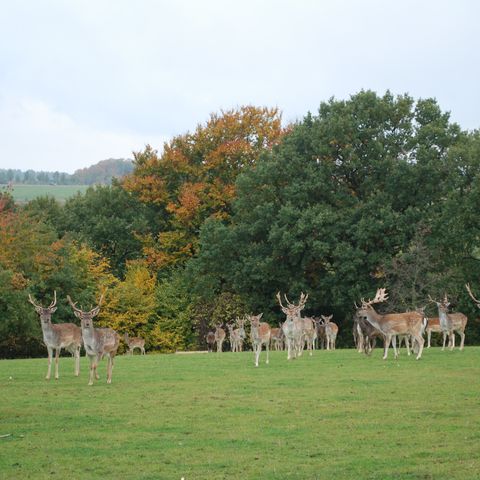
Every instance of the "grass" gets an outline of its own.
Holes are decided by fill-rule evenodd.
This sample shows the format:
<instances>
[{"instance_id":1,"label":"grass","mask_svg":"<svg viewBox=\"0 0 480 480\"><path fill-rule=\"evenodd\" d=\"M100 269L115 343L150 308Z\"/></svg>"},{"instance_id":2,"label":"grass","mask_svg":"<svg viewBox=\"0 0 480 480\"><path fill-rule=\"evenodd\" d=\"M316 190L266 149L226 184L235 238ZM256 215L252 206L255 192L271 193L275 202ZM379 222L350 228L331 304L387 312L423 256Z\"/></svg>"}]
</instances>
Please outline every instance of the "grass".
<instances>
[{"instance_id":1,"label":"grass","mask_svg":"<svg viewBox=\"0 0 480 480\"><path fill-rule=\"evenodd\" d=\"M18 184L13 186L13 190L12 194L16 203L26 203L37 197L47 195L52 196L60 202L63 203L69 198L73 196L78 192L84 193L88 187L87 185L28 185Z\"/></svg>"},{"instance_id":2,"label":"grass","mask_svg":"<svg viewBox=\"0 0 480 480\"><path fill-rule=\"evenodd\" d=\"M87 386L87 360L82 358L81 377L73 377L73 358L61 358L59 381L45 381L46 359L0 361L0 434L13 434L0 440L0 479L116 478L129 479L349 479L471 479L480 477L480 347L469 347L463 352L442 352L437 348L426 351L421 361L402 354L397 362L392 357L382 362L378 348L370 359L352 350L316 351L313 356L287 362L285 352L273 352L269 366L263 363L256 370L251 352L201 355L152 355L117 358L111 386L105 383L106 360L99 367L103 379L91 387Z\"/></svg>"}]
</instances>

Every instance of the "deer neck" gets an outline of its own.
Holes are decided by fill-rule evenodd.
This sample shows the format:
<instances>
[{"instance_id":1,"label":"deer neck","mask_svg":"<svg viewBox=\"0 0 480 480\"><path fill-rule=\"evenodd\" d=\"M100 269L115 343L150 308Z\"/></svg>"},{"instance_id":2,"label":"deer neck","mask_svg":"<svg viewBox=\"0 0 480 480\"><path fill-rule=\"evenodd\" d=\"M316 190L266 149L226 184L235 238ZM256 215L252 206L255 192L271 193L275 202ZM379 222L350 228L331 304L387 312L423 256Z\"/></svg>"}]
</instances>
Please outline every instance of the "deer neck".
<instances>
[{"instance_id":1,"label":"deer neck","mask_svg":"<svg viewBox=\"0 0 480 480\"><path fill-rule=\"evenodd\" d=\"M53 344L55 343L57 339L57 335L52 325L51 320L46 321L45 323L41 318L41 325L43 336L43 337L45 344Z\"/></svg>"},{"instance_id":2,"label":"deer neck","mask_svg":"<svg viewBox=\"0 0 480 480\"><path fill-rule=\"evenodd\" d=\"M382 324L382 320L383 316L378 314L373 308L369 308L371 309L365 310L366 315L365 315L368 322L371 325L381 332L383 332Z\"/></svg>"},{"instance_id":3,"label":"deer neck","mask_svg":"<svg viewBox=\"0 0 480 480\"><path fill-rule=\"evenodd\" d=\"M443 331L449 331L451 328L451 321L449 315L444 311L439 308L438 307L439 319L439 323L442 330Z\"/></svg>"}]
</instances>

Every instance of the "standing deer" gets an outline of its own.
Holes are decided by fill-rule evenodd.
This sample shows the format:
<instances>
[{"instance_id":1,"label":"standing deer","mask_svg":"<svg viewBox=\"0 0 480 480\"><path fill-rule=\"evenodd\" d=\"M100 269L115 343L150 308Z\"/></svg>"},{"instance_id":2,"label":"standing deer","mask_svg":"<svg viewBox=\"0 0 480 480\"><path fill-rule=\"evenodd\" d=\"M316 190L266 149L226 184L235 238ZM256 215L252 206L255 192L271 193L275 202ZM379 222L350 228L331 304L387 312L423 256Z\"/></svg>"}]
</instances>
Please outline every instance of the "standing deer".
<instances>
[{"instance_id":1,"label":"standing deer","mask_svg":"<svg viewBox=\"0 0 480 480\"><path fill-rule=\"evenodd\" d=\"M284 336L282 328L281 322L278 328L271 328L271 346L272 350L275 349L276 351L283 350L283 344Z\"/></svg>"},{"instance_id":2,"label":"standing deer","mask_svg":"<svg viewBox=\"0 0 480 480\"><path fill-rule=\"evenodd\" d=\"M215 341L217 345L217 353L223 352L222 351L222 346L226 336L226 332L222 327L221 329L221 324L219 324L215 326L216 329L214 333L215 337Z\"/></svg>"},{"instance_id":3,"label":"standing deer","mask_svg":"<svg viewBox=\"0 0 480 480\"><path fill-rule=\"evenodd\" d=\"M335 350L336 339L338 332L338 326L334 322L330 322L334 315L327 316L321 315L322 320L323 319L325 327L326 343L326 350Z\"/></svg>"},{"instance_id":4,"label":"standing deer","mask_svg":"<svg viewBox=\"0 0 480 480\"><path fill-rule=\"evenodd\" d=\"M394 336L409 334L418 342L419 350L416 359L421 358L424 342L422 335L423 327L423 316L416 311L397 314L379 314L373 309L373 304L379 303L385 301L388 297L385 288L377 290L376 295L372 300L366 301L362 298L362 303L357 313L360 317L365 317L365 319L385 336L385 349L383 359L387 359L389 346ZM393 345L396 359L398 355L395 343Z\"/></svg>"},{"instance_id":5,"label":"standing deer","mask_svg":"<svg viewBox=\"0 0 480 480\"><path fill-rule=\"evenodd\" d=\"M262 345L265 345L266 351L266 364L270 363L269 362L269 346L271 334L271 329L268 323L264 322L260 322L260 320L264 313L257 315L247 315L247 321L249 321L251 326L251 332L250 332L252 347L254 352L255 358L255 366L258 367L259 359L260 354L262 349Z\"/></svg>"},{"instance_id":6,"label":"standing deer","mask_svg":"<svg viewBox=\"0 0 480 480\"><path fill-rule=\"evenodd\" d=\"M213 348L215 344L215 333L213 332L208 332L208 333L205 338L206 338L207 346L209 354L210 353L213 351Z\"/></svg>"},{"instance_id":7,"label":"standing deer","mask_svg":"<svg viewBox=\"0 0 480 480\"><path fill-rule=\"evenodd\" d=\"M466 316L461 312L449 313L450 302L449 302L446 293L442 302L438 302L429 296L429 300L437 305L439 316L439 321L442 332L448 333L449 339L449 346L450 350L453 350L455 346L455 339L454 332L457 332L461 338L461 343L459 349L463 351L464 345L465 335L464 331L468 320Z\"/></svg>"},{"instance_id":8,"label":"standing deer","mask_svg":"<svg viewBox=\"0 0 480 480\"><path fill-rule=\"evenodd\" d=\"M325 349L326 347L326 337L325 326L324 322L321 318L317 317L314 317L314 321L316 326L316 330L318 346L318 349Z\"/></svg>"},{"instance_id":9,"label":"standing deer","mask_svg":"<svg viewBox=\"0 0 480 480\"><path fill-rule=\"evenodd\" d=\"M287 349L288 350L287 357L288 360L293 359L300 355L301 350L303 350L303 321L300 316L301 312L304 308L309 295L305 295L302 291L298 305L291 304L285 294L284 296L287 303L286 307L283 306L281 301L280 292L277 292L277 298L280 306L283 312L287 317L285 322L283 323L282 328L285 338Z\"/></svg>"},{"instance_id":10,"label":"standing deer","mask_svg":"<svg viewBox=\"0 0 480 480\"><path fill-rule=\"evenodd\" d=\"M315 322L313 318L307 317L303 319L303 333L306 344L307 352L308 350L311 357L313 355L313 351L317 337L317 331Z\"/></svg>"},{"instance_id":11,"label":"standing deer","mask_svg":"<svg viewBox=\"0 0 480 480\"><path fill-rule=\"evenodd\" d=\"M128 347L130 356L131 355L133 355L134 351L135 347L136 348L140 349L140 353L145 356L145 341L143 338L139 337L129 337L128 333L125 333L124 338L125 342Z\"/></svg>"},{"instance_id":12,"label":"standing deer","mask_svg":"<svg viewBox=\"0 0 480 480\"><path fill-rule=\"evenodd\" d=\"M441 326L440 327L440 322L438 317L433 317L431 318L427 318L426 328L427 338L427 348L431 348L431 336L432 332L435 333L442 333L443 335L443 345L442 350L446 349L445 348L446 340L447 336L447 332L443 332Z\"/></svg>"},{"instance_id":13,"label":"standing deer","mask_svg":"<svg viewBox=\"0 0 480 480\"><path fill-rule=\"evenodd\" d=\"M234 328L235 324L228 324L227 326L229 330L230 341L232 352L241 352L243 349L243 342L245 338L245 334L244 325L245 319L236 318L236 324L238 328Z\"/></svg>"},{"instance_id":14,"label":"standing deer","mask_svg":"<svg viewBox=\"0 0 480 480\"><path fill-rule=\"evenodd\" d=\"M98 315L103 298L103 293L99 301L98 305L89 311L86 312L78 308L68 295L67 299L73 310L76 317L80 319L83 339L86 353L90 361L90 373L88 385L93 385L94 376L98 381L97 365L104 355L108 355L107 374L107 383L111 384L114 359L119 346L120 337L112 328L95 328L93 325L93 318Z\"/></svg>"},{"instance_id":15,"label":"standing deer","mask_svg":"<svg viewBox=\"0 0 480 480\"><path fill-rule=\"evenodd\" d=\"M359 307L355 305L357 309L354 319L354 329L356 330L357 342L357 351L360 353L365 353L366 355L370 355L376 345L376 338L382 338L385 343L385 338L384 334L377 329L371 324L367 320L364 316L359 315Z\"/></svg>"},{"instance_id":16,"label":"standing deer","mask_svg":"<svg viewBox=\"0 0 480 480\"><path fill-rule=\"evenodd\" d=\"M48 351L48 370L45 378L49 380L51 376L51 367L53 352L55 348L55 379L59 379L58 365L59 361L59 355L62 348L64 348L70 352L75 360L75 376L79 376L80 366L80 352L82 341L81 328L72 323L52 324L51 320L51 316L56 310L56 291L54 291L54 298L49 307L43 307L35 302L32 296L29 293L29 301L35 308L40 317L43 339Z\"/></svg>"}]
</instances>

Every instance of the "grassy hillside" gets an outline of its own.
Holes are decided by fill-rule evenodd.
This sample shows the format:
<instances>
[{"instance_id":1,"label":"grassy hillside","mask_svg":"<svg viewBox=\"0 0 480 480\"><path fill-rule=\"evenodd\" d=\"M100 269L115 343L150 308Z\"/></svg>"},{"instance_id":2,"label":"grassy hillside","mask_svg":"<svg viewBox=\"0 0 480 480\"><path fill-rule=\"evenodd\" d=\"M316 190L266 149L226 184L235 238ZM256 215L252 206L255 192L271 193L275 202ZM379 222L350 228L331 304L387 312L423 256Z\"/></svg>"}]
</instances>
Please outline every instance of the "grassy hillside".
<instances>
[{"instance_id":1,"label":"grassy hillside","mask_svg":"<svg viewBox=\"0 0 480 480\"><path fill-rule=\"evenodd\" d=\"M86 361L83 357L80 378L73 377L73 359L61 358L60 381L45 381L46 359L0 361L0 435L13 434L0 440L0 477L11 479L111 478L134 479L354 479L476 479L480 470L480 348L471 347L462 352L442 352L436 348L426 352L422 360L416 361L403 353L399 360L382 361L378 349L370 359L351 350L322 351L289 363L284 352L273 353L270 365L263 364L256 370L251 352L201 355L153 355L117 358L112 385L104 383L106 361L101 366L102 381L88 388Z\"/></svg>"},{"instance_id":2,"label":"grassy hillside","mask_svg":"<svg viewBox=\"0 0 480 480\"><path fill-rule=\"evenodd\" d=\"M78 192L85 192L89 186L85 185L14 185L12 193L15 201L19 203L25 203L39 196L51 195L59 201L63 202L70 197L74 196Z\"/></svg>"}]
</instances>

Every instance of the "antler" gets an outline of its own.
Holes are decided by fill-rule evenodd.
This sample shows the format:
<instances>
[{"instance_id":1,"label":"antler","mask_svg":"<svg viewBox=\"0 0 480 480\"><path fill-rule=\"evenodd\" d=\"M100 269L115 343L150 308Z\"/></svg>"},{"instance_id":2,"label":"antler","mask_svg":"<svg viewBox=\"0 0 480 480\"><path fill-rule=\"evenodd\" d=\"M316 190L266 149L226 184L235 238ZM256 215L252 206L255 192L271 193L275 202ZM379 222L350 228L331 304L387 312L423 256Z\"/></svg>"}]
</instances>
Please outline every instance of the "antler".
<instances>
[{"instance_id":1,"label":"antler","mask_svg":"<svg viewBox=\"0 0 480 480\"><path fill-rule=\"evenodd\" d=\"M30 293L28 296L30 304L31 302L32 304L35 308L44 308L40 305L36 304L32 296L31 295Z\"/></svg>"},{"instance_id":2,"label":"antler","mask_svg":"<svg viewBox=\"0 0 480 480\"><path fill-rule=\"evenodd\" d=\"M309 294L307 294L305 295L302 291L301 294L299 302L299 306L304 307L308 298Z\"/></svg>"},{"instance_id":3,"label":"antler","mask_svg":"<svg viewBox=\"0 0 480 480\"><path fill-rule=\"evenodd\" d=\"M376 294L373 300L365 301L362 297L362 302L363 306L369 306L376 303L380 303L388 299L388 295L385 288L378 288Z\"/></svg>"},{"instance_id":4,"label":"antler","mask_svg":"<svg viewBox=\"0 0 480 480\"><path fill-rule=\"evenodd\" d=\"M278 291L276 296L281 307L284 308L284 306L282 304L281 300L280 291L279 293Z\"/></svg>"},{"instance_id":5,"label":"antler","mask_svg":"<svg viewBox=\"0 0 480 480\"><path fill-rule=\"evenodd\" d=\"M291 302L289 301L286 295L286 292L284 295L286 301L288 305L288 307L291 307L296 306Z\"/></svg>"},{"instance_id":6,"label":"antler","mask_svg":"<svg viewBox=\"0 0 480 480\"><path fill-rule=\"evenodd\" d=\"M99 301L96 307L93 308L90 312L91 314L95 316L98 315L99 311L100 311L100 307L103 301L104 295L104 293L102 293L100 297Z\"/></svg>"},{"instance_id":7,"label":"antler","mask_svg":"<svg viewBox=\"0 0 480 480\"><path fill-rule=\"evenodd\" d=\"M480 306L480 300L479 300L474 297L469 284L467 283L465 286L469 295L472 299L477 305L478 306Z\"/></svg>"},{"instance_id":8,"label":"antler","mask_svg":"<svg viewBox=\"0 0 480 480\"><path fill-rule=\"evenodd\" d=\"M52 302L48 308L50 309L54 307L55 307L57 301L56 294L56 290L54 290L54 298Z\"/></svg>"},{"instance_id":9,"label":"antler","mask_svg":"<svg viewBox=\"0 0 480 480\"><path fill-rule=\"evenodd\" d=\"M81 309L80 309L76 306L76 302L74 303L69 295L67 295L67 299L69 303L73 310L77 312L78 313L83 313Z\"/></svg>"}]
</instances>

